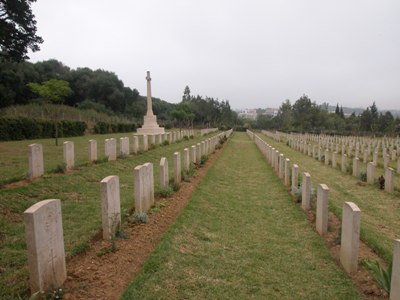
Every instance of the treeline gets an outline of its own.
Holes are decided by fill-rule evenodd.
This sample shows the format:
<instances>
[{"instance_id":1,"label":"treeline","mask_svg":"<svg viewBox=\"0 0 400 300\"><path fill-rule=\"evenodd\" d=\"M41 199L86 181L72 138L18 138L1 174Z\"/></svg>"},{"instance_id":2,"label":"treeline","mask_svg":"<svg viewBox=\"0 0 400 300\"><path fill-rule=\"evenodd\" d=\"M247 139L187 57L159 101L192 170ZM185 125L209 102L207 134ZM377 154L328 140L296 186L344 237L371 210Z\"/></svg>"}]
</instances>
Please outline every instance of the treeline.
<instances>
[{"instance_id":1,"label":"treeline","mask_svg":"<svg viewBox=\"0 0 400 300\"><path fill-rule=\"evenodd\" d=\"M92 70L88 68L71 69L55 59L36 63L24 62L0 61L0 108L15 105L21 105L35 103L43 104L45 99L39 98L28 85L32 83L40 84L54 79L67 81L72 92L63 99L63 104L81 109L90 109L110 115L122 116L131 122L135 122L140 125L146 112L146 97L140 95L138 91L125 86L115 73L103 70ZM153 111L157 116L159 122L162 126L171 127L186 125L202 127L206 126L215 127L232 127L237 119L236 114L231 109L228 101L220 101L211 97L191 96L188 86L184 95L180 104L172 104L157 98L153 98Z\"/></svg>"},{"instance_id":2,"label":"treeline","mask_svg":"<svg viewBox=\"0 0 400 300\"><path fill-rule=\"evenodd\" d=\"M254 128L265 129L273 129L288 132L303 132L348 135L396 135L400 134L400 117L394 117L388 110L385 113L379 112L375 102L361 113L357 115L354 112L350 115L345 115L342 108L337 104L336 109L334 113L329 112L327 103L319 105L311 101L305 94L292 105L289 100L284 101L280 107L277 116L258 115L256 120L247 125Z\"/></svg>"}]
</instances>

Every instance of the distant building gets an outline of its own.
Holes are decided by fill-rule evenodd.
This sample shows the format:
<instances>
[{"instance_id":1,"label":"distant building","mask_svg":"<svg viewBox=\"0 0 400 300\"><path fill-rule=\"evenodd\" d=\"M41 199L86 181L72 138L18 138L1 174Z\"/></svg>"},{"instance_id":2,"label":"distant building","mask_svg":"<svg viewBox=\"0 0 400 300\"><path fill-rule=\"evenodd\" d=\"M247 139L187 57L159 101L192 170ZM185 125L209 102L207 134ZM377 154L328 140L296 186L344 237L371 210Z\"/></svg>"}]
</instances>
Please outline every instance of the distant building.
<instances>
[{"instance_id":1,"label":"distant building","mask_svg":"<svg viewBox=\"0 0 400 300\"><path fill-rule=\"evenodd\" d=\"M279 109L275 108L266 108L265 111L265 115L269 115L274 117L278 115Z\"/></svg>"}]
</instances>

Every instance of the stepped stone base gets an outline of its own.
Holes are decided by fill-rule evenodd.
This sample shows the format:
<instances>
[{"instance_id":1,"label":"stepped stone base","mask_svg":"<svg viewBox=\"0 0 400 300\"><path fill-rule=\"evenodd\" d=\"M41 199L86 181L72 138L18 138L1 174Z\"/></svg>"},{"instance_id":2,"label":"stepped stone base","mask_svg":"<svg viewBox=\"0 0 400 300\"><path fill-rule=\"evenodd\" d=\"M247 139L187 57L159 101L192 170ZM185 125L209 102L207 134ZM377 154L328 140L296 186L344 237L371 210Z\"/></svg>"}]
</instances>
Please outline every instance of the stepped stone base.
<instances>
[{"instance_id":1,"label":"stepped stone base","mask_svg":"<svg viewBox=\"0 0 400 300\"><path fill-rule=\"evenodd\" d=\"M144 123L142 127L137 129L137 133L143 135L148 135L161 134L165 133L165 129L157 124L157 117L153 115L154 116L144 116Z\"/></svg>"}]
</instances>

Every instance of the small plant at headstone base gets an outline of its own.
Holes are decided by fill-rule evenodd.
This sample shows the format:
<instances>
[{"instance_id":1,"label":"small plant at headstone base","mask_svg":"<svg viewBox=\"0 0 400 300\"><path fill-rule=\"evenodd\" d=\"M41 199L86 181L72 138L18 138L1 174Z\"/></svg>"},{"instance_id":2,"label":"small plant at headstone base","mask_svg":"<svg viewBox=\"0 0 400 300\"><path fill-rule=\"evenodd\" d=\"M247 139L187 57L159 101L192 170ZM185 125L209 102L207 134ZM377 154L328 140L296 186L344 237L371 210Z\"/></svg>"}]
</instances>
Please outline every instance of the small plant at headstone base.
<instances>
[{"instance_id":1,"label":"small plant at headstone base","mask_svg":"<svg viewBox=\"0 0 400 300\"><path fill-rule=\"evenodd\" d=\"M227 141L227 137L225 135L219 138L219 144L221 144L221 145L225 143Z\"/></svg>"},{"instance_id":2,"label":"small plant at headstone base","mask_svg":"<svg viewBox=\"0 0 400 300\"><path fill-rule=\"evenodd\" d=\"M192 162L189 167L189 170L182 170L182 180L185 182L190 182L190 178L195 176L196 174L196 168L194 164Z\"/></svg>"},{"instance_id":3,"label":"small plant at headstone base","mask_svg":"<svg viewBox=\"0 0 400 300\"><path fill-rule=\"evenodd\" d=\"M151 144L149 147L149 150L153 150L156 149L156 145L155 144Z\"/></svg>"},{"instance_id":4,"label":"small plant at headstone base","mask_svg":"<svg viewBox=\"0 0 400 300\"><path fill-rule=\"evenodd\" d=\"M379 188L383 190L385 187L385 179L382 174L378 179Z\"/></svg>"},{"instance_id":5,"label":"small plant at headstone base","mask_svg":"<svg viewBox=\"0 0 400 300\"><path fill-rule=\"evenodd\" d=\"M168 146L170 144L168 140L163 140L165 141L161 144L164 146Z\"/></svg>"},{"instance_id":6,"label":"small plant at headstone base","mask_svg":"<svg viewBox=\"0 0 400 300\"><path fill-rule=\"evenodd\" d=\"M98 164L100 164L108 162L108 156L103 156L93 161L93 163Z\"/></svg>"},{"instance_id":7,"label":"small plant at headstone base","mask_svg":"<svg viewBox=\"0 0 400 300\"><path fill-rule=\"evenodd\" d=\"M90 247L89 243L87 241L83 241L74 247L71 252L71 256L73 257L82 253L85 253Z\"/></svg>"},{"instance_id":8,"label":"small plant at headstone base","mask_svg":"<svg viewBox=\"0 0 400 300\"><path fill-rule=\"evenodd\" d=\"M140 155L144 153L145 151L142 149L141 149L137 151L137 155Z\"/></svg>"},{"instance_id":9,"label":"small plant at headstone base","mask_svg":"<svg viewBox=\"0 0 400 300\"><path fill-rule=\"evenodd\" d=\"M361 173L360 171L359 177L362 182L366 182L367 180L367 173L363 171Z\"/></svg>"},{"instance_id":10,"label":"small plant at headstone base","mask_svg":"<svg viewBox=\"0 0 400 300\"><path fill-rule=\"evenodd\" d=\"M219 142L215 147L216 150L217 148L217 150L222 148L222 146Z\"/></svg>"},{"instance_id":11,"label":"small plant at headstone base","mask_svg":"<svg viewBox=\"0 0 400 300\"><path fill-rule=\"evenodd\" d=\"M173 188L171 186L163 187L157 186L155 192L156 196L160 197L161 198L167 198L172 196L174 191L173 192Z\"/></svg>"},{"instance_id":12,"label":"small plant at headstone base","mask_svg":"<svg viewBox=\"0 0 400 300\"><path fill-rule=\"evenodd\" d=\"M50 300L57 299L62 299L64 294L63 290L60 288L56 289L52 290L54 291L48 293L45 298L48 299L52 299Z\"/></svg>"},{"instance_id":13,"label":"small plant at headstone base","mask_svg":"<svg viewBox=\"0 0 400 300\"><path fill-rule=\"evenodd\" d=\"M174 180L172 177L169 182L169 186L172 187L173 191L175 192L179 191L179 190L181 186L179 183L174 182Z\"/></svg>"},{"instance_id":14,"label":"small plant at headstone base","mask_svg":"<svg viewBox=\"0 0 400 300\"><path fill-rule=\"evenodd\" d=\"M207 161L209 159L208 155L202 155L200 159L200 165L204 165Z\"/></svg>"},{"instance_id":15,"label":"small plant at headstone base","mask_svg":"<svg viewBox=\"0 0 400 300\"><path fill-rule=\"evenodd\" d=\"M351 161L347 166L346 170L348 174L352 174L353 170L353 165Z\"/></svg>"},{"instance_id":16,"label":"small plant at headstone base","mask_svg":"<svg viewBox=\"0 0 400 300\"><path fill-rule=\"evenodd\" d=\"M338 229L338 230L333 242L334 242L335 245L341 245L341 239L342 229L340 225Z\"/></svg>"},{"instance_id":17,"label":"small plant at headstone base","mask_svg":"<svg viewBox=\"0 0 400 300\"><path fill-rule=\"evenodd\" d=\"M298 203L300 203L302 199L302 186L300 183L297 188L296 187L294 193L295 197L295 201Z\"/></svg>"},{"instance_id":18,"label":"small plant at headstone base","mask_svg":"<svg viewBox=\"0 0 400 300\"><path fill-rule=\"evenodd\" d=\"M361 264L365 267L368 272L373 278L378 285L383 291L389 295L390 293L391 282L392 272L392 261L389 265L387 270L383 269L383 268L379 263L377 260L371 260L362 259Z\"/></svg>"},{"instance_id":19,"label":"small plant at headstone base","mask_svg":"<svg viewBox=\"0 0 400 300\"><path fill-rule=\"evenodd\" d=\"M194 135L192 135L191 134L190 139L194 139Z\"/></svg>"},{"instance_id":20,"label":"small plant at headstone base","mask_svg":"<svg viewBox=\"0 0 400 300\"><path fill-rule=\"evenodd\" d=\"M132 216L133 223L140 224L147 224L149 220L147 213L143 212L135 212Z\"/></svg>"},{"instance_id":21,"label":"small plant at headstone base","mask_svg":"<svg viewBox=\"0 0 400 300\"><path fill-rule=\"evenodd\" d=\"M65 173L66 169L66 164L64 163L62 164L58 164L54 170L54 173Z\"/></svg>"},{"instance_id":22,"label":"small plant at headstone base","mask_svg":"<svg viewBox=\"0 0 400 300\"><path fill-rule=\"evenodd\" d=\"M120 153L118 156L119 159L125 159L129 156L128 155L124 153Z\"/></svg>"},{"instance_id":23,"label":"small plant at headstone base","mask_svg":"<svg viewBox=\"0 0 400 300\"><path fill-rule=\"evenodd\" d=\"M189 139L189 137L188 136L184 136L183 139L183 140L188 141Z\"/></svg>"},{"instance_id":24,"label":"small plant at headstone base","mask_svg":"<svg viewBox=\"0 0 400 300\"><path fill-rule=\"evenodd\" d=\"M321 157L320 161L324 162L325 160L325 155L321 155Z\"/></svg>"},{"instance_id":25,"label":"small plant at headstone base","mask_svg":"<svg viewBox=\"0 0 400 300\"><path fill-rule=\"evenodd\" d=\"M290 144L288 140L286 143L287 146L290 146Z\"/></svg>"}]
</instances>

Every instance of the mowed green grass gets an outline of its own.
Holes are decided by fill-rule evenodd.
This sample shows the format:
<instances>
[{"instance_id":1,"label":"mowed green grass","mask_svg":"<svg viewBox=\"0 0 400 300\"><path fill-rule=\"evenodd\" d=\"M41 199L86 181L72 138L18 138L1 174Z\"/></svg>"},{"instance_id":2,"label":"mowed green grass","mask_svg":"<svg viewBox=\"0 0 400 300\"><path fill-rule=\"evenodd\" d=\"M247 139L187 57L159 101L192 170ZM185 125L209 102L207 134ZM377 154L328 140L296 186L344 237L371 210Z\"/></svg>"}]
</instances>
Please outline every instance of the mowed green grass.
<instances>
[{"instance_id":1,"label":"mowed green grass","mask_svg":"<svg viewBox=\"0 0 400 300\"><path fill-rule=\"evenodd\" d=\"M44 169L45 173L53 172L58 166L63 164L63 142L68 141L74 142L75 156L75 165L82 165L88 163L89 158L88 151L89 150L88 141L91 139L97 140L98 158L105 157L104 152L104 141L108 138L115 138L117 142L117 149L119 149L119 138L124 137L129 137L131 150L133 149L133 133L118 133L116 134L88 135L77 137L58 138L58 146L55 145L55 139L43 139L16 141L0 142L0 167L2 171L0 174L0 184L19 180L26 179L29 171L28 154L28 145L35 143L42 144L43 148L44 164ZM140 137L140 145L142 145L142 140Z\"/></svg>"},{"instance_id":2,"label":"mowed green grass","mask_svg":"<svg viewBox=\"0 0 400 300\"><path fill-rule=\"evenodd\" d=\"M334 212L337 216L341 217L343 202L350 201L358 205L361 210L361 239L382 256L388 262L392 261L393 245L393 240L400 238L400 196L399 192L389 193L379 189L376 185L361 184L359 179L349 174L342 173L340 169L341 159L337 160L338 168L336 169L306 155L292 149L283 142L278 143L262 134L256 134L282 153L294 163L299 164L299 174L306 172L310 173L313 187L317 188L318 184L323 183L327 184L329 188L329 209Z\"/></svg>"},{"instance_id":3,"label":"mowed green grass","mask_svg":"<svg viewBox=\"0 0 400 300\"><path fill-rule=\"evenodd\" d=\"M243 133L235 133L229 141L221 156L208 172L205 178L193 195L188 205L172 227L167 232L158 246L146 262L141 272L132 282L121 299L323 299L359 299L359 296L347 277L336 264L325 247L320 237L313 231L304 214L295 204L278 178L267 164L254 143Z\"/></svg>"},{"instance_id":4,"label":"mowed green grass","mask_svg":"<svg viewBox=\"0 0 400 300\"><path fill-rule=\"evenodd\" d=\"M123 217L134 205L134 178L133 171L135 166L151 161L154 165L154 180L156 188L159 184L159 164L161 157L165 156L169 161L170 179L173 174L173 152L181 151L181 160L183 153L183 149L214 135L213 134L202 138L198 137L167 146L163 146L136 156L130 156L125 159L89 166L84 165L70 174L56 174L48 175L34 181L29 185L8 189L0 189L0 265L1 269L0 286L0 299L15 299L18 294L26 294L28 289L28 279L27 258L23 217L23 212L36 202L47 199L61 199L65 248L67 256L70 256L86 246L88 242L101 228L100 181L108 175L118 175L120 179L121 207ZM79 147L75 146L76 156L81 156Z\"/></svg>"}]
</instances>

